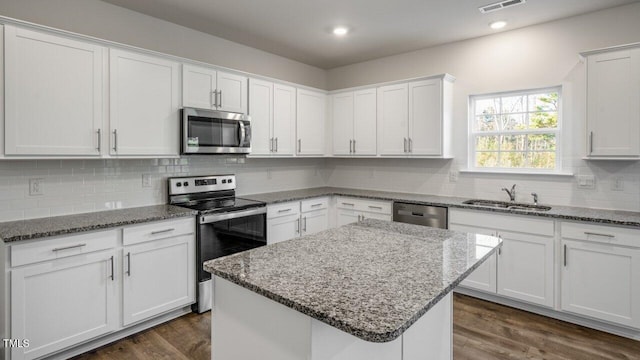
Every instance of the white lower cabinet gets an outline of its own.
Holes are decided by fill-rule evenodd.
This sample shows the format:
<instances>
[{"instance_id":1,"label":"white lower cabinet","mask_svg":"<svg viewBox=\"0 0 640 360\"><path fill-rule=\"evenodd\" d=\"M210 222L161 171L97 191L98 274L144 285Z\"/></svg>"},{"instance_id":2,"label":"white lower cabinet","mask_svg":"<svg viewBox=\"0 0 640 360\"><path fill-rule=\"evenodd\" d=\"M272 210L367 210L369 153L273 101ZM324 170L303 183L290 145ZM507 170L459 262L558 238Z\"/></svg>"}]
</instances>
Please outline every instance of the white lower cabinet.
<instances>
[{"instance_id":1,"label":"white lower cabinet","mask_svg":"<svg viewBox=\"0 0 640 360\"><path fill-rule=\"evenodd\" d=\"M562 269L562 295L561 306L562 310L629 327L640 329L640 249L637 241L640 237L640 231L631 229L586 224L562 222L562 246L563 250Z\"/></svg>"},{"instance_id":2,"label":"white lower cabinet","mask_svg":"<svg viewBox=\"0 0 640 360\"><path fill-rule=\"evenodd\" d=\"M368 218L388 221L392 220L391 202L387 201L381 201L343 197L337 197L336 203L337 213L337 226L340 226L364 220Z\"/></svg>"},{"instance_id":3,"label":"white lower cabinet","mask_svg":"<svg viewBox=\"0 0 640 360\"><path fill-rule=\"evenodd\" d=\"M514 215L507 215L450 209L449 229L482 234L498 236L502 238L503 244L497 255L493 255L466 279L462 282L461 286L492 293L531 303L553 308L554 302L554 221ZM476 257L480 258L487 254L488 248L483 248L481 244L476 250Z\"/></svg>"},{"instance_id":4,"label":"white lower cabinet","mask_svg":"<svg viewBox=\"0 0 640 360\"><path fill-rule=\"evenodd\" d=\"M267 239L268 245L302 236L316 233L325 230L329 228L329 222L328 197L315 198L271 205L267 206Z\"/></svg>"},{"instance_id":5,"label":"white lower cabinet","mask_svg":"<svg viewBox=\"0 0 640 360\"><path fill-rule=\"evenodd\" d=\"M129 227L47 239L9 246L10 293L11 321L9 339L29 339L29 346L11 348L11 360L40 358L122 329L131 324L192 303L195 297L195 218L186 218L151 223Z\"/></svg>"}]
</instances>

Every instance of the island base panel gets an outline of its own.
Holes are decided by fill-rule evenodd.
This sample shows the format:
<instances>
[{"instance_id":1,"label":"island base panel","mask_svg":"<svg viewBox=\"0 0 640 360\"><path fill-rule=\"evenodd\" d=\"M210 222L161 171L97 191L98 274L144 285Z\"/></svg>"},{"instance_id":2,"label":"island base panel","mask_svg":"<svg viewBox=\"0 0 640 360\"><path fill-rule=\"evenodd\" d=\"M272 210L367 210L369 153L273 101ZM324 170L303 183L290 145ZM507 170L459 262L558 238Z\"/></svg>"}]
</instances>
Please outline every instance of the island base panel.
<instances>
[{"instance_id":1,"label":"island base panel","mask_svg":"<svg viewBox=\"0 0 640 360\"><path fill-rule=\"evenodd\" d=\"M452 297L449 293L399 337L393 341L381 343L368 342L326 324L242 287L218 277L214 277L213 286L212 339L212 360L242 360L246 359L283 360L452 360Z\"/></svg>"}]
</instances>

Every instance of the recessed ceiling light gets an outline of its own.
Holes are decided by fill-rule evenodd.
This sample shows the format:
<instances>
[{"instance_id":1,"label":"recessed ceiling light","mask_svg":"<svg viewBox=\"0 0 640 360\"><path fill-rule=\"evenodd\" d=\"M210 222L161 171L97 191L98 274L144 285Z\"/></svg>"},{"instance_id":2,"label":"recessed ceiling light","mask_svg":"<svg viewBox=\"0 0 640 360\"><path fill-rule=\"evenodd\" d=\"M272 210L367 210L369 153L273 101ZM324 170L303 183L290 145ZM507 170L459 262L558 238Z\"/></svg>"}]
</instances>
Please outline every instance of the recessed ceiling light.
<instances>
[{"instance_id":1,"label":"recessed ceiling light","mask_svg":"<svg viewBox=\"0 0 640 360\"><path fill-rule=\"evenodd\" d=\"M338 26L333 29L333 34L338 36L342 36L346 35L349 31L350 30L346 27L342 26Z\"/></svg>"},{"instance_id":2,"label":"recessed ceiling light","mask_svg":"<svg viewBox=\"0 0 640 360\"><path fill-rule=\"evenodd\" d=\"M489 25L492 29L496 30L504 28L506 25L507 24L506 21L495 21L489 24Z\"/></svg>"}]
</instances>

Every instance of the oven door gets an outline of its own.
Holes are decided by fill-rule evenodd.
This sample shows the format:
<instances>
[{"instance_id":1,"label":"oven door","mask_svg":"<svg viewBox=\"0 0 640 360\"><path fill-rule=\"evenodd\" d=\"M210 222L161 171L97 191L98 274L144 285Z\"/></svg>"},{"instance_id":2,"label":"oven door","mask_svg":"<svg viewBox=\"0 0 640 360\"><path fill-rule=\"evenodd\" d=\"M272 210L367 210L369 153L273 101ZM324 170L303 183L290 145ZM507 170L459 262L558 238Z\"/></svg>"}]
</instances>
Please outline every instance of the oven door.
<instances>
[{"instance_id":1,"label":"oven door","mask_svg":"<svg viewBox=\"0 0 640 360\"><path fill-rule=\"evenodd\" d=\"M187 154L213 154L236 153L249 153L251 150L251 126L249 117L245 115L236 113L186 108L182 110L182 153Z\"/></svg>"},{"instance_id":2,"label":"oven door","mask_svg":"<svg viewBox=\"0 0 640 360\"><path fill-rule=\"evenodd\" d=\"M203 263L209 260L266 245L266 206L216 214L199 216L197 234L197 259L196 263L198 276L197 297L197 303L192 306L193 310L200 313L210 310L212 306L212 293L211 274L203 270Z\"/></svg>"}]
</instances>

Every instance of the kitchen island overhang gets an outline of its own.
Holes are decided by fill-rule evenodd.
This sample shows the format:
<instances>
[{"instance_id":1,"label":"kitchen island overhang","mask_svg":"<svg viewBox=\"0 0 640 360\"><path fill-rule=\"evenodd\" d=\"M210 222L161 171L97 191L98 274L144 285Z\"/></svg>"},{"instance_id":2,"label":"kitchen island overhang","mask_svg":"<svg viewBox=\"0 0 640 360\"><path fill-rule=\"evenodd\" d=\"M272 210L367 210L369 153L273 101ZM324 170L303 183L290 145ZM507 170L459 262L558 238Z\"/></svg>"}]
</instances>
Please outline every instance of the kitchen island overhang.
<instances>
[{"instance_id":1,"label":"kitchen island overhang","mask_svg":"<svg viewBox=\"0 0 640 360\"><path fill-rule=\"evenodd\" d=\"M361 222L206 262L203 267L214 275L214 299L212 321L212 357L217 360L250 358L257 356L262 359L438 359L451 357L451 291L501 245L501 239L493 237L369 219Z\"/></svg>"}]
</instances>

